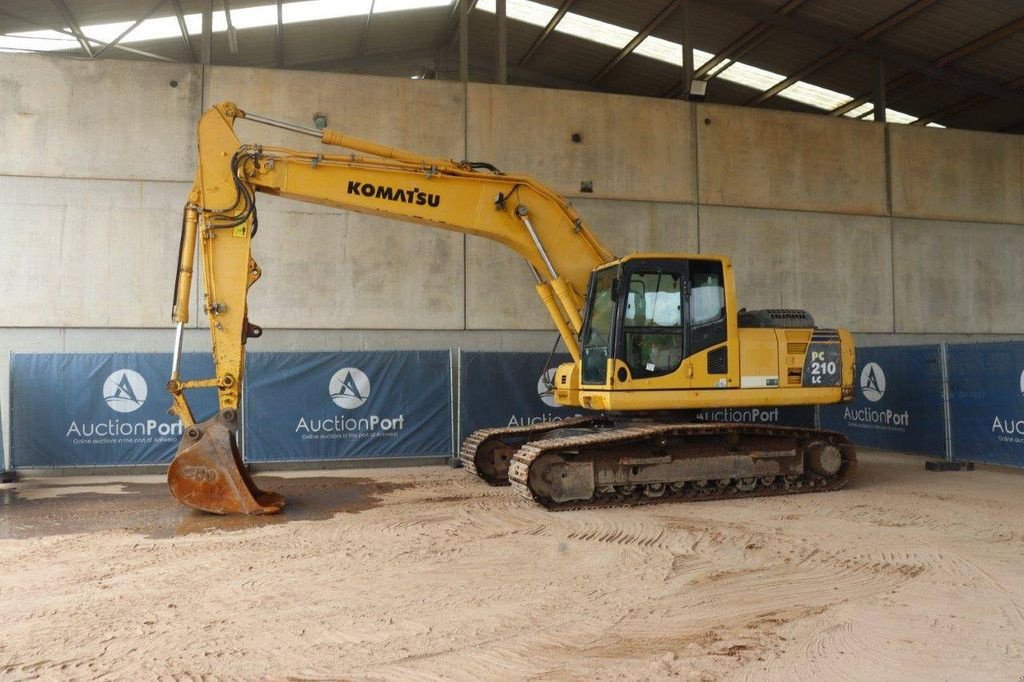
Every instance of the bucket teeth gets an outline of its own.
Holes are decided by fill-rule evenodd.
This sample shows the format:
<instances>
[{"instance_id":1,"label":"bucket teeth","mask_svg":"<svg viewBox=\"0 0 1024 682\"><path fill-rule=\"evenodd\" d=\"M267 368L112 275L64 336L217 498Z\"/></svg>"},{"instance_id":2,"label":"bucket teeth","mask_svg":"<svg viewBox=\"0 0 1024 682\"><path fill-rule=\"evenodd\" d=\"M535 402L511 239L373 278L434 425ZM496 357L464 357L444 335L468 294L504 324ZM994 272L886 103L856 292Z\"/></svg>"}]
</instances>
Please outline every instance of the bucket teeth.
<instances>
[{"instance_id":1,"label":"bucket teeth","mask_svg":"<svg viewBox=\"0 0 1024 682\"><path fill-rule=\"evenodd\" d=\"M205 422L186 429L177 453L168 470L168 485L173 496L184 505L203 511L216 514L271 514L279 512L284 505L284 499L280 494L259 490L245 468L235 438L235 416L233 411L226 411Z\"/></svg>"}]
</instances>

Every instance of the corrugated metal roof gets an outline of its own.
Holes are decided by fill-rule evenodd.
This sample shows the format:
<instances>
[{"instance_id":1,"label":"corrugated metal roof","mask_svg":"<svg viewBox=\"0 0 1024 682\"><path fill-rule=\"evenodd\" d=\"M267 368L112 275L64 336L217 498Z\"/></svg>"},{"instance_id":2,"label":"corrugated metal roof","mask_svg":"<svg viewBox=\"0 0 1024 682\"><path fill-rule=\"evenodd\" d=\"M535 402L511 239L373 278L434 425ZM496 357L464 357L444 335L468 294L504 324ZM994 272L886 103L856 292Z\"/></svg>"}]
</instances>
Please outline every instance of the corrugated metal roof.
<instances>
[{"instance_id":1,"label":"corrugated metal roof","mask_svg":"<svg viewBox=\"0 0 1024 682\"><path fill-rule=\"evenodd\" d=\"M888 106L918 117L948 110L939 123L990 130L1024 128L1024 87L999 90L999 98L976 96L980 89L1024 78L1024 29L1012 32L943 66L945 78L908 71L910 62L930 63L1024 17L1024 0L936 0L874 38L864 52L853 49L806 75L803 81L852 97L872 91L877 80L877 51L887 57L886 76L890 82L909 72L912 84L889 93ZM690 0L691 33L695 48L716 55L766 21L782 24L765 30L734 57L743 63L786 76L820 59L838 45L913 5L915 0L805 0L785 18L774 15L788 0ZM455 76L458 70L456 40L442 46L442 37L452 30L453 6L375 13L366 32L366 15L284 25L285 67L399 75L408 75L429 64L442 78ZM637 54L627 55L595 85L592 80L620 50L558 31L552 32L526 64L520 63L544 28L510 18L508 39L512 81L546 86L595 89L649 96L664 96L681 82L681 67ZM635 32L643 29L668 6L669 0L574 0L568 12ZM275 25L238 30L238 55L229 54L225 33L214 33L214 63L273 67L277 62L277 33ZM41 0L1 0L0 34L66 25L55 3ZM153 8L157 0L65 0L79 25L135 21ZM494 79L495 15L479 7L470 14L471 77L482 81ZM709 86L708 101L744 104L760 90L717 78ZM178 35L165 39L130 43L126 46L181 62L191 58ZM682 43L684 11L677 9L654 29L653 38ZM822 111L783 97L769 98L761 107ZM229 0L232 10L271 4L271 0ZM205 0L180 0L185 14L200 13ZM102 58L139 59L139 54L107 49ZM170 16L174 6L167 2L154 16ZM563 0L535 0L553 11ZM75 47L65 52L70 56L85 56ZM223 10L223 0L215 1L214 11ZM192 36L192 47L198 52L199 38ZM508 0L511 11L521 0Z\"/></svg>"}]
</instances>

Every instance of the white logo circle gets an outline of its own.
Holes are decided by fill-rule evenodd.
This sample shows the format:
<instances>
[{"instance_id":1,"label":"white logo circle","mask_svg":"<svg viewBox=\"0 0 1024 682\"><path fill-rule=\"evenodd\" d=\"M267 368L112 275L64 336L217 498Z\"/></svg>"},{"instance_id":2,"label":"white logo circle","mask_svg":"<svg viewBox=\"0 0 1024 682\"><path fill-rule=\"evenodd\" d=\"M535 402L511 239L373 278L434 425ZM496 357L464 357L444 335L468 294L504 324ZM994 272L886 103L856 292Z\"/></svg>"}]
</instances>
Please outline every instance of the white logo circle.
<instances>
[{"instance_id":1,"label":"white logo circle","mask_svg":"<svg viewBox=\"0 0 1024 682\"><path fill-rule=\"evenodd\" d=\"M881 367L876 362L869 362L863 367L860 378L860 386L863 394L866 399L872 402L876 402L883 397L886 389L886 380L885 375Z\"/></svg>"},{"instance_id":2,"label":"white logo circle","mask_svg":"<svg viewBox=\"0 0 1024 682\"><path fill-rule=\"evenodd\" d=\"M1021 394L1024 395L1024 371L1022 371L1020 378L1020 386Z\"/></svg>"},{"instance_id":3,"label":"white logo circle","mask_svg":"<svg viewBox=\"0 0 1024 682\"><path fill-rule=\"evenodd\" d=\"M332 376L329 385L330 396L333 402L343 409L354 409L364 404L370 395L370 381L368 377L362 370L352 367L347 367L339 370Z\"/></svg>"},{"instance_id":4,"label":"white logo circle","mask_svg":"<svg viewBox=\"0 0 1024 682\"><path fill-rule=\"evenodd\" d=\"M110 374L105 380L102 393L105 401L110 408L118 412L129 413L139 409L146 400L148 392L148 386L143 376L134 370L128 369L120 369Z\"/></svg>"},{"instance_id":5,"label":"white logo circle","mask_svg":"<svg viewBox=\"0 0 1024 682\"><path fill-rule=\"evenodd\" d=\"M559 403L555 400L554 393L554 380L557 369L553 368L544 372L539 378L537 384L537 392L538 396L543 403L551 407L559 407Z\"/></svg>"}]
</instances>

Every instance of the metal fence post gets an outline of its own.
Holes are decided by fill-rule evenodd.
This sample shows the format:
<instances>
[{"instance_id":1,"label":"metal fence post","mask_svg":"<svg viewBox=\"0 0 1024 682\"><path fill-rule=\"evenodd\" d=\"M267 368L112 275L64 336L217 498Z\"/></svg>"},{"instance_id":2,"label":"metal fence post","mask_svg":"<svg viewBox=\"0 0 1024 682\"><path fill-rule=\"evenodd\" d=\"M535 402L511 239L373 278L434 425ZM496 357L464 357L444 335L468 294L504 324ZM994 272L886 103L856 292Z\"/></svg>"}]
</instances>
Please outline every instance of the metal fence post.
<instances>
[{"instance_id":1,"label":"metal fence post","mask_svg":"<svg viewBox=\"0 0 1024 682\"><path fill-rule=\"evenodd\" d=\"M451 392L452 398L451 403L452 407L451 414L452 421L451 426L453 454L448 465L452 468L462 467L459 455L461 448L461 434L459 430L461 411L461 347L454 349L449 348Z\"/></svg>"},{"instance_id":2,"label":"metal fence post","mask_svg":"<svg viewBox=\"0 0 1024 682\"><path fill-rule=\"evenodd\" d=\"M945 457L946 461L953 461L953 451L951 425L950 394L948 365L947 344L944 342L940 342L940 351L943 404L944 425L945 437Z\"/></svg>"}]
</instances>

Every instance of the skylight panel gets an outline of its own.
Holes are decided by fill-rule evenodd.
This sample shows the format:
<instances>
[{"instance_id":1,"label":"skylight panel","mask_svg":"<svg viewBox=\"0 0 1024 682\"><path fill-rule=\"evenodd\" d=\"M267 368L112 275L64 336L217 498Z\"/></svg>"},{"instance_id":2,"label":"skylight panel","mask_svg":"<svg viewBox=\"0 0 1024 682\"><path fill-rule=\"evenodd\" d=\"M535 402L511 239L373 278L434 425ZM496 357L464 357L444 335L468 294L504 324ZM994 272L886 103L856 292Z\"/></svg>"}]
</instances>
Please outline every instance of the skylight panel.
<instances>
[{"instance_id":1,"label":"skylight panel","mask_svg":"<svg viewBox=\"0 0 1024 682\"><path fill-rule=\"evenodd\" d=\"M452 0L376 0L373 9L374 14L409 10L426 9L449 6L452 4Z\"/></svg>"},{"instance_id":2,"label":"skylight panel","mask_svg":"<svg viewBox=\"0 0 1024 682\"><path fill-rule=\"evenodd\" d=\"M79 44L76 38L56 31L46 30L42 31L22 32L4 35L0 35L0 51L10 52L31 51L47 51L71 49L77 48Z\"/></svg>"},{"instance_id":3,"label":"skylight panel","mask_svg":"<svg viewBox=\"0 0 1024 682\"><path fill-rule=\"evenodd\" d=\"M869 102L870 103L865 103L845 113L844 116L852 118L861 118L865 114L873 110L873 104Z\"/></svg>"},{"instance_id":4,"label":"skylight panel","mask_svg":"<svg viewBox=\"0 0 1024 682\"><path fill-rule=\"evenodd\" d=\"M638 45L634 53L681 67L683 62L683 48L682 44L653 36L649 36ZM709 61L714 55L703 51L694 49L694 67L699 68Z\"/></svg>"},{"instance_id":5,"label":"skylight panel","mask_svg":"<svg viewBox=\"0 0 1024 682\"><path fill-rule=\"evenodd\" d=\"M636 32L626 28L570 12L567 12L554 28L555 32L569 35L620 49L637 36ZM506 7L506 14L509 18L544 27L556 13L555 9L530 0L508 0ZM492 14L496 12L495 0L480 0L476 8Z\"/></svg>"},{"instance_id":6,"label":"skylight panel","mask_svg":"<svg viewBox=\"0 0 1024 682\"><path fill-rule=\"evenodd\" d=\"M916 120L918 118L892 109L886 108L886 121L896 123L907 124Z\"/></svg>"},{"instance_id":7,"label":"skylight panel","mask_svg":"<svg viewBox=\"0 0 1024 682\"><path fill-rule=\"evenodd\" d=\"M291 24L367 15L373 5L374 14L447 6L451 5L451 0L376 0L376 4L368 0L304 0L282 4L282 23ZM78 49L78 41L73 36L50 30L40 30L0 36L0 51L53 51ZM176 15L146 19L120 41L125 44L174 38L181 34ZM239 30L271 26L277 23L277 4L267 4L231 10L232 25ZM82 26L82 32L90 40L111 43L134 24L135 20ZM202 22L201 13L184 15L187 32L191 35L200 35ZM227 30L226 13L222 10L212 13L212 32L221 33ZM91 42L96 48L102 47L98 42Z\"/></svg>"},{"instance_id":8,"label":"skylight panel","mask_svg":"<svg viewBox=\"0 0 1024 682\"><path fill-rule=\"evenodd\" d=\"M539 27L545 27L556 14L556 9L545 5L527 0L508 0L506 4L506 17ZM477 9L490 13L496 13L495 0L479 0L476 6Z\"/></svg>"},{"instance_id":9,"label":"skylight panel","mask_svg":"<svg viewBox=\"0 0 1024 682\"><path fill-rule=\"evenodd\" d=\"M784 76L750 65L735 61L732 65L720 72L718 77L722 79L762 91L770 88L785 79Z\"/></svg>"},{"instance_id":10,"label":"skylight panel","mask_svg":"<svg viewBox=\"0 0 1024 682\"><path fill-rule=\"evenodd\" d=\"M822 109L831 110L850 102L852 98L841 93L805 82L799 81L779 92L777 96L807 104Z\"/></svg>"},{"instance_id":11,"label":"skylight panel","mask_svg":"<svg viewBox=\"0 0 1024 682\"><path fill-rule=\"evenodd\" d=\"M636 37L637 32L608 23L571 13L566 13L563 18L554 29L557 32L592 41L620 49Z\"/></svg>"}]
</instances>

